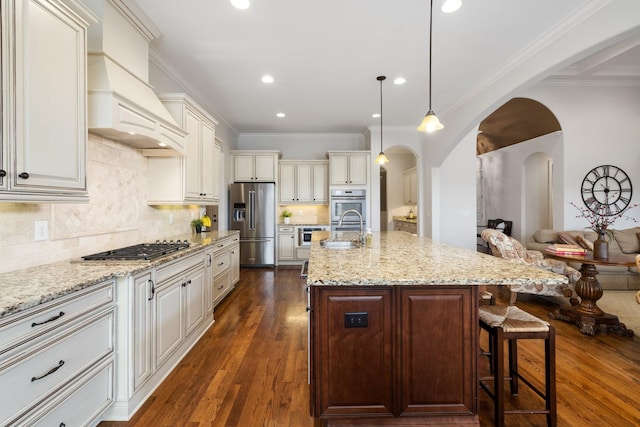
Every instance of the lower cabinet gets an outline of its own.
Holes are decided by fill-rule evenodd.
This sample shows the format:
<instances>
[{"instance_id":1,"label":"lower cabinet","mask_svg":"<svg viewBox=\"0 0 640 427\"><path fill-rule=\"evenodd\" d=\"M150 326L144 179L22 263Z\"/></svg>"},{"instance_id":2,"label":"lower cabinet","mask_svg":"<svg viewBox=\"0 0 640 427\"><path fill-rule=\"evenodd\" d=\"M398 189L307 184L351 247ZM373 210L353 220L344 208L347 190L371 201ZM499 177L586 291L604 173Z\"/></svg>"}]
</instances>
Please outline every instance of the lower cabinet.
<instances>
[{"instance_id":1,"label":"lower cabinet","mask_svg":"<svg viewBox=\"0 0 640 427\"><path fill-rule=\"evenodd\" d=\"M426 425L434 425L434 417L446 417L448 425L477 423L476 361L478 340L477 313L477 291L474 287L436 286L403 286L339 287L311 286L310 350L311 415L326 420L368 420L376 425L393 424L397 417L411 417L413 423L422 422Z\"/></svg>"},{"instance_id":2,"label":"lower cabinet","mask_svg":"<svg viewBox=\"0 0 640 427\"><path fill-rule=\"evenodd\" d=\"M116 360L116 374L119 380L116 384L116 398L114 404L108 409L103 418L107 420L128 420L214 321L206 308L207 293L207 260L202 250L121 280L118 284L118 352Z\"/></svg>"},{"instance_id":3,"label":"lower cabinet","mask_svg":"<svg viewBox=\"0 0 640 427\"><path fill-rule=\"evenodd\" d=\"M213 246L213 264L212 269L213 285L212 298L214 307L218 305L233 289L235 284L239 281L240 271L239 236L234 236L219 240Z\"/></svg>"},{"instance_id":4,"label":"lower cabinet","mask_svg":"<svg viewBox=\"0 0 640 427\"><path fill-rule=\"evenodd\" d=\"M97 423L101 415L114 402L115 308L115 281L108 281L57 299L0 319L0 385L0 425L33 425L87 425ZM91 390L91 395L86 395L78 390Z\"/></svg>"},{"instance_id":5,"label":"lower cabinet","mask_svg":"<svg viewBox=\"0 0 640 427\"><path fill-rule=\"evenodd\" d=\"M394 229L398 231L405 231L409 233L416 234L417 234L417 223L404 221L394 220Z\"/></svg>"}]
</instances>

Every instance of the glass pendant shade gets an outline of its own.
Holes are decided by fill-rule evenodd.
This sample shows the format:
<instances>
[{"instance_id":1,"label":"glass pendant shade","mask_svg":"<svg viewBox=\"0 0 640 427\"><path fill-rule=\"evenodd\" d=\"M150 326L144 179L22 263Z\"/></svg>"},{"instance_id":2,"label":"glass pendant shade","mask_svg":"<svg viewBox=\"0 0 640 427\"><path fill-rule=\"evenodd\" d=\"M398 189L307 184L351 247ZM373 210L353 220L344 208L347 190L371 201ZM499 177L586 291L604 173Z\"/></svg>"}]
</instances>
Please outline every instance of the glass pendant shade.
<instances>
[{"instance_id":1,"label":"glass pendant shade","mask_svg":"<svg viewBox=\"0 0 640 427\"><path fill-rule=\"evenodd\" d=\"M422 121L417 130L423 132L431 133L435 131L443 129L444 127L435 114L432 110L429 110Z\"/></svg>"},{"instance_id":2,"label":"glass pendant shade","mask_svg":"<svg viewBox=\"0 0 640 427\"><path fill-rule=\"evenodd\" d=\"M380 165L382 165L386 163L389 163L389 159L386 156L382 150L377 157L375 161Z\"/></svg>"}]
</instances>

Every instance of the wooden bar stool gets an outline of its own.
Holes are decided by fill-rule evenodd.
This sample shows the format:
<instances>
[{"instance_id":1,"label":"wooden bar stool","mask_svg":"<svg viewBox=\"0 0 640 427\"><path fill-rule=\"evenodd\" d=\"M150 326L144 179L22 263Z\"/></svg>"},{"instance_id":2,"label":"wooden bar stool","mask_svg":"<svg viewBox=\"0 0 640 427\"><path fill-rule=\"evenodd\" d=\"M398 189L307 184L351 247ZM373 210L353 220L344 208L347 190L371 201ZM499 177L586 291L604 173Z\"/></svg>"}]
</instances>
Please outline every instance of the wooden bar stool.
<instances>
[{"instance_id":1,"label":"wooden bar stool","mask_svg":"<svg viewBox=\"0 0 640 427\"><path fill-rule=\"evenodd\" d=\"M555 347L555 330L550 324L514 306L488 305L482 305L479 309L480 327L489 333L489 348L487 352L480 352L489 357L491 376L479 377L479 386L494 400L495 417L495 426L503 427L505 414L545 414L547 419L547 425L555 427L557 423ZM543 339L545 343L545 392L540 390L518 372L517 343L518 339ZM505 410L505 380L509 380L511 394L515 396L518 392L519 380L523 382L545 401L545 409L527 409ZM505 377L504 366L504 340L508 340L508 353L509 375ZM493 392L488 386L489 381L494 383Z\"/></svg>"}]
</instances>

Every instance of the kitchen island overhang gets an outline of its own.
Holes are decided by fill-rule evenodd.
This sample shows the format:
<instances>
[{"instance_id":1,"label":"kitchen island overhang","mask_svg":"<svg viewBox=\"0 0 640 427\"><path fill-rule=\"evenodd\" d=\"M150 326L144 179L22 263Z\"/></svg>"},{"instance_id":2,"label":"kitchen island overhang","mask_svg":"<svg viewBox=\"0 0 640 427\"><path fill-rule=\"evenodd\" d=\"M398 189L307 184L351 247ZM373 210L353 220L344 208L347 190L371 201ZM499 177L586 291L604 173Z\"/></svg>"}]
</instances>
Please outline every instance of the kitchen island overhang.
<instances>
[{"instance_id":1,"label":"kitchen island overhang","mask_svg":"<svg viewBox=\"0 0 640 427\"><path fill-rule=\"evenodd\" d=\"M372 246L345 250L321 248L318 241L329 237L327 233L314 233L307 281L310 292L310 360L311 414L326 426L351 425L366 422L385 425L478 425L477 389L478 329L478 294L483 285L540 284L566 283L567 277L464 249L438 243L403 232L374 233Z\"/></svg>"}]
</instances>

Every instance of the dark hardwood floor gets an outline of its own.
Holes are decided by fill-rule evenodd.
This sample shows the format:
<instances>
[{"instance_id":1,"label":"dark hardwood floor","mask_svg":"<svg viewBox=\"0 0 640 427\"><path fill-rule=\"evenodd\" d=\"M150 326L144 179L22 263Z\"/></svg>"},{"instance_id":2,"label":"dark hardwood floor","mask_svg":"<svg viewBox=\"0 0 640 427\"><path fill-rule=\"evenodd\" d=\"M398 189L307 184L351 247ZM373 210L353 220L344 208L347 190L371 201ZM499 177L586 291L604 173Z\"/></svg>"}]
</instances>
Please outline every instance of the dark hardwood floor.
<instances>
[{"instance_id":1,"label":"dark hardwood floor","mask_svg":"<svg viewBox=\"0 0 640 427\"><path fill-rule=\"evenodd\" d=\"M235 290L215 309L216 322L129 422L101 422L100 427L133 426L226 426L311 427L315 424L309 414L309 394L307 382L307 324L305 283L299 279L299 268L281 268L274 269L241 269L241 279ZM592 337L582 335L575 326L556 320L550 320L556 328L558 426L640 426L640 337L627 338L601 332ZM535 382L542 384L543 345L531 340L519 346L520 369ZM523 294L516 305L544 319L554 307L548 300ZM514 415L506 418L507 426L545 426L545 417L541 415L528 416ZM479 391L481 426L493 426L491 401L484 392ZM510 401L509 405L534 405L541 401L521 384L521 394ZM493 288L500 304L507 304L508 296ZM487 363L481 361L481 370Z\"/></svg>"}]
</instances>

